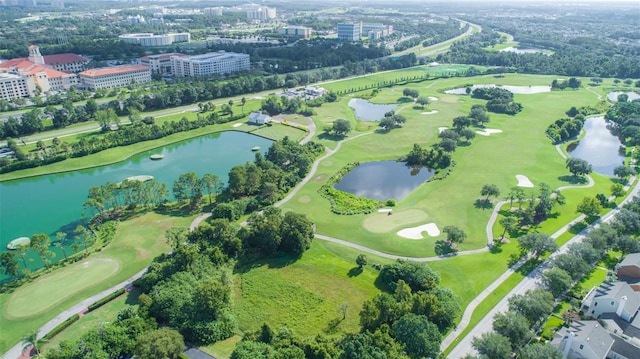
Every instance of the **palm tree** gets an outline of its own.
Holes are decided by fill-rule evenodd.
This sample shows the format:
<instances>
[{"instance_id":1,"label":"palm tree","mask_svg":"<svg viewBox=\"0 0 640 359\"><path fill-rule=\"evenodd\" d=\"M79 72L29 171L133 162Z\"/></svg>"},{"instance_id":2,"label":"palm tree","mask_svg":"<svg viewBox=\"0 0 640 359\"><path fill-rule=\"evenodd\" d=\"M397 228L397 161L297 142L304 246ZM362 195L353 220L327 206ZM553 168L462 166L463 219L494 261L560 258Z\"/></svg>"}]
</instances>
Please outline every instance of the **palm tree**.
<instances>
[{"instance_id":1,"label":"palm tree","mask_svg":"<svg viewBox=\"0 0 640 359\"><path fill-rule=\"evenodd\" d=\"M38 330L34 330L36 331L31 332L23 337L22 342L23 344L24 342L23 351L32 346L35 351L36 358L40 356L40 353L38 347L39 342L40 344L40 339L38 339Z\"/></svg>"},{"instance_id":2,"label":"palm tree","mask_svg":"<svg viewBox=\"0 0 640 359\"><path fill-rule=\"evenodd\" d=\"M245 97L242 97L241 100L242 108L242 112L244 115L244 107L247 101Z\"/></svg>"}]
</instances>

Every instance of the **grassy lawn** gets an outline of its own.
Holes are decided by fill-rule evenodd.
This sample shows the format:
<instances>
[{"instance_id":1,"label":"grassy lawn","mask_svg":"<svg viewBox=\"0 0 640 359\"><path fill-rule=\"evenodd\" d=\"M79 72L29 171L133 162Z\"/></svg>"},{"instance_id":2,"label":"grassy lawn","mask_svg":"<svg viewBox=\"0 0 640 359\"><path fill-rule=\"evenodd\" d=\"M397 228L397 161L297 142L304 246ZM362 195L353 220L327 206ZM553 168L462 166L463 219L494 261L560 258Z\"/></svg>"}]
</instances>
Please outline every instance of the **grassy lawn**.
<instances>
[{"instance_id":1,"label":"grassy lawn","mask_svg":"<svg viewBox=\"0 0 640 359\"><path fill-rule=\"evenodd\" d=\"M251 129L248 131L253 134L275 140L279 140L287 136L292 140L297 141L301 140L308 133L302 129L277 123L274 123L270 126L259 126L247 125L239 126L238 128L246 127Z\"/></svg>"},{"instance_id":2,"label":"grassy lawn","mask_svg":"<svg viewBox=\"0 0 640 359\"><path fill-rule=\"evenodd\" d=\"M327 334L355 332L359 330L359 312L364 301L379 292L373 284L378 272L366 266L360 274L356 269L355 260L351 261L334 255L324 247L323 243L314 243L311 249L306 252L301 259L292 262L287 258L278 258L250 264L241 268L235 279L234 300L239 326L242 331L255 331L264 323L268 323L275 330L285 325L302 337L314 335L323 332ZM348 309L344 320L338 308L345 303Z\"/></svg>"},{"instance_id":3,"label":"grassy lawn","mask_svg":"<svg viewBox=\"0 0 640 359\"><path fill-rule=\"evenodd\" d=\"M150 264L153 258L169 250L164 237L165 230L173 226L187 227L194 216L176 217L154 213L148 213L128 221L121 222L112 243L99 253L91 256L87 259L62 268L12 292L0 294L0 308L2 308L0 319L0 328L11 328L11 331L4 330L0 342L0 352L3 352L21 340L23 336L41 326L72 305L98 292L120 283ZM31 305L38 311L32 315L28 315ZM117 269L113 271L113 266L104 263L118 263Z\"/></svg>"}]
</instances>

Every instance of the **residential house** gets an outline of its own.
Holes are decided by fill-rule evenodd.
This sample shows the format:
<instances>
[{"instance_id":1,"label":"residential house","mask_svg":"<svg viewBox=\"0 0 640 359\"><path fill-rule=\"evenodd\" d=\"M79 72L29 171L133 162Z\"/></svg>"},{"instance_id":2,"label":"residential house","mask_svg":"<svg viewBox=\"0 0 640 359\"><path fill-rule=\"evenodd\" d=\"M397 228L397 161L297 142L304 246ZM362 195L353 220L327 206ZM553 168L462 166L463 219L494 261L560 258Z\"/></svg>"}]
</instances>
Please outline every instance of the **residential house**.
<instances>
[{"instance_id":1,"label":"residential house","mask_svg":"<svg viewBox=\"0 0 640 359\"><path fill-rule=\"evenodd\" d=\"M616 267L616 274L619 280L623 281L629 284L634 291L640 291L640 253L631 253L626 256Z\"/></svg>"}]
</instances>

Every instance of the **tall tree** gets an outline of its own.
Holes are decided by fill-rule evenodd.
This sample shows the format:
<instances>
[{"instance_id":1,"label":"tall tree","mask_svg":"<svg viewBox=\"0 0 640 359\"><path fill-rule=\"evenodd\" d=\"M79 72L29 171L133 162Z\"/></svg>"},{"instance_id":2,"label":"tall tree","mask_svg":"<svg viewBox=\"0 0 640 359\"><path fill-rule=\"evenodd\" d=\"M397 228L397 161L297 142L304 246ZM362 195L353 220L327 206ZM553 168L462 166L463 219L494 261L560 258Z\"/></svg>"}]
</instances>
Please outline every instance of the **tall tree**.
<instances>
[{"instance_id":1,"label":"tall tree","mask_svg":"<svg viewBox=\"0 0 640 359\"><path fill-rule=\"evenodd\" d=\"M57 232L56 235L56 246L60 248L61 249L66 260L68 257L67 255L65 246L68 238L67 239L67 234L64 232Z\"/></svg>"},{"instance_id":2,"label":"tall tree","mask_svg":"<svg viewBox=\"0 0 640 359\"><path fill-rule=\"evenodd\" d=\"M508 311L503 313L499 313L494 317L493 326L495 332L509 339L512 349L518 348L522 344L533 338L533 332L529 329L530 325L526 318L520 314L515 312Z\"/></svg>"},{"instance_id":3,"label":"tall tree","mask_svg":"<svg viewBox=\"0 0 640 359\"><path fill-rule=\"evenodd\" d=\"M525 235L518 238L518 241L521 251L526 253L527 252L531 253L536 259L548 252L552 252L557 249L557 245L554 240L550 237L542 233L530 233Z\"/></svg>"},{"instance_id":4,"label":"tall tree","mask_svg":"<svg viewBox=\"0 0 640 359\"><path fill-rule=\"evenodd\" d=\"M186 349L182 335L178 331L171 329L165 327L142 334L138 339L135 352L137 357L144 359L174 359L178 358L179 354Z\"/></svg>"},{"instance_id":5,"label":"tall tree","mask_svg":"<svg viewBox=\"0 0 640 359\"><path fill-rule=\"evenodd\" d=\"M510 359L512 350L511 351L511 346L508 338L496 333L485 333L478 337L473 338L472 343L473 347L480 353L482 358L501 359Z\"/></svg>"},{"instance_id":6,"label":"tall tree","mask_svg":"<svg viewBox=\"0 0 640 359\"><path fill-rule=\"evenodd\" d=\"M578 177L584 175L588 175L592 170L592 166L585 160L577 158L569 157L566 161L566 167L574 176Z\"/></svg>"},{"instance_id":7,"label":"tall tree","mask_svg":"<svg viewBox=\"0 0 640 359\"><path fill-rule=\"evenodd\" d=\"M48 267L50 263L50 259L53 257L54 253L48 249L50 248L51 242L50 238L46 234L42 233L37 233L32 236L30 246L38 255L42 260L46 267Z\"/></svg>"},{"instance_id":8,"label":"tall tree","mask_svg":"<svg viewBox=\"0 0 640 359\"><path fill-rule=\"evenodd\" d=\"M405 351L411 358L436 358L440 352L440 346L442 338L437 326L428 320L426 316L409 313L403 316L392 325L392 334L395 339L405 345Z\"/></svg>"},{"instance_id":9,"label":"tall tree","mask_svg":"<svg viewBox=\"0 0 640 359\"><path fill-rule=\"evenodd\" d=\"M206 189L209 199L209 203L211 203L211 194L217 194L223 190L223 184L219 177L213 174L207 173L203 175L201 182L204 189Z\"/></svg>"},{"instance_id":10,"label":"tall tree","mask_svg":"<svg viewBox=\"0 0 640 359\"><path fill-rule=\"evenodd\" d=\"M501 235L501 239L505 239L505 234L512 231L517 227L518 223L517 219L515 217L511 216L504 216L506 217L502 217L499 221L499 224L503 227L503 231Z\"/></svg>"},{"instance_id":11,"label":"tall tree","mask_svg":"<svg viewBox=\"0 0 640 359\"><path fill-rule=\"evenodd\" d=\"M445 226L442 231L446 234L446 239L450 246L451 246L455 243L462 243L466 238L466 233L460 228L456 226Z\"/></svg>"},{"instance_id":12,"label":"tall tree","mask_svg":"<svg viewBox=\"0 0 640 359\"><path fill-rule=\"evenodd\" d=\"M540 320L544 318L552 312L554 300L553 295L544 289L539 288L530 290L521 295L514 295L509 300L509 306L510 310L520 313L533 325L537 323Z\"/></svg>"},{"instance_id":13,"label":"tall tree","mask_svg":"<svg viewBox=\"0 0 640 359\"><path fill-rule=\"evenodd\" d=\"M11 252L5 251L0 256L0 265L3 269L3 272L8 275L14 277L18 277L20 271L18 263L15 258L15 254Z\"/></svg>"},{"instance_id":14,"label":"tall tree","mask_svg":"<svg viewBox=\"0 0 640 359\"><path fill-rule=\"evenodd\" d=\"M549 290L554 297L558 297L571 287L572 282L572 278L567 272L560 268L555 267L547 270L543 272L541 281L544 286Z\"/></svg>"},{"instance_id":15,"label":"tall tree","mask_svg":"<svg viewBox=\"0 0 640 359\"><path fill-rule=\"evenodd\" d=\"M500 195L500 191L496 184L486 184L482 186L481 193L479 193L483 196L486 196L485 201L489 203L489 197L497 197Z\"/></svg>"}]
</instances>

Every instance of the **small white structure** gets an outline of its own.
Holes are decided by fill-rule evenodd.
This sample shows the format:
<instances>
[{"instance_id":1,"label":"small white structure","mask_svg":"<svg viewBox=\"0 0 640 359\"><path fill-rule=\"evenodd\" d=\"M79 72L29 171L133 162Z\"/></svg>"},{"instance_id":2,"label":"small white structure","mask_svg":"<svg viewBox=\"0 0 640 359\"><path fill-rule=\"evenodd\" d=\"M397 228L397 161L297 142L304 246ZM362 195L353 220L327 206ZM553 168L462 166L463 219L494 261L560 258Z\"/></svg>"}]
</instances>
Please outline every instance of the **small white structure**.
<instances>
[{"instance_id":1,"label":"small white structure","mask_svg":"<svg viewBox=\"0 0 640 359\"><path fill-rule=\"evenodd\" d=\"M250 113L248 122L252 124L261 125L271 122L271 117L267 115L260 112L253 112L251 113Z\"/></svg>"}]
</instances>

